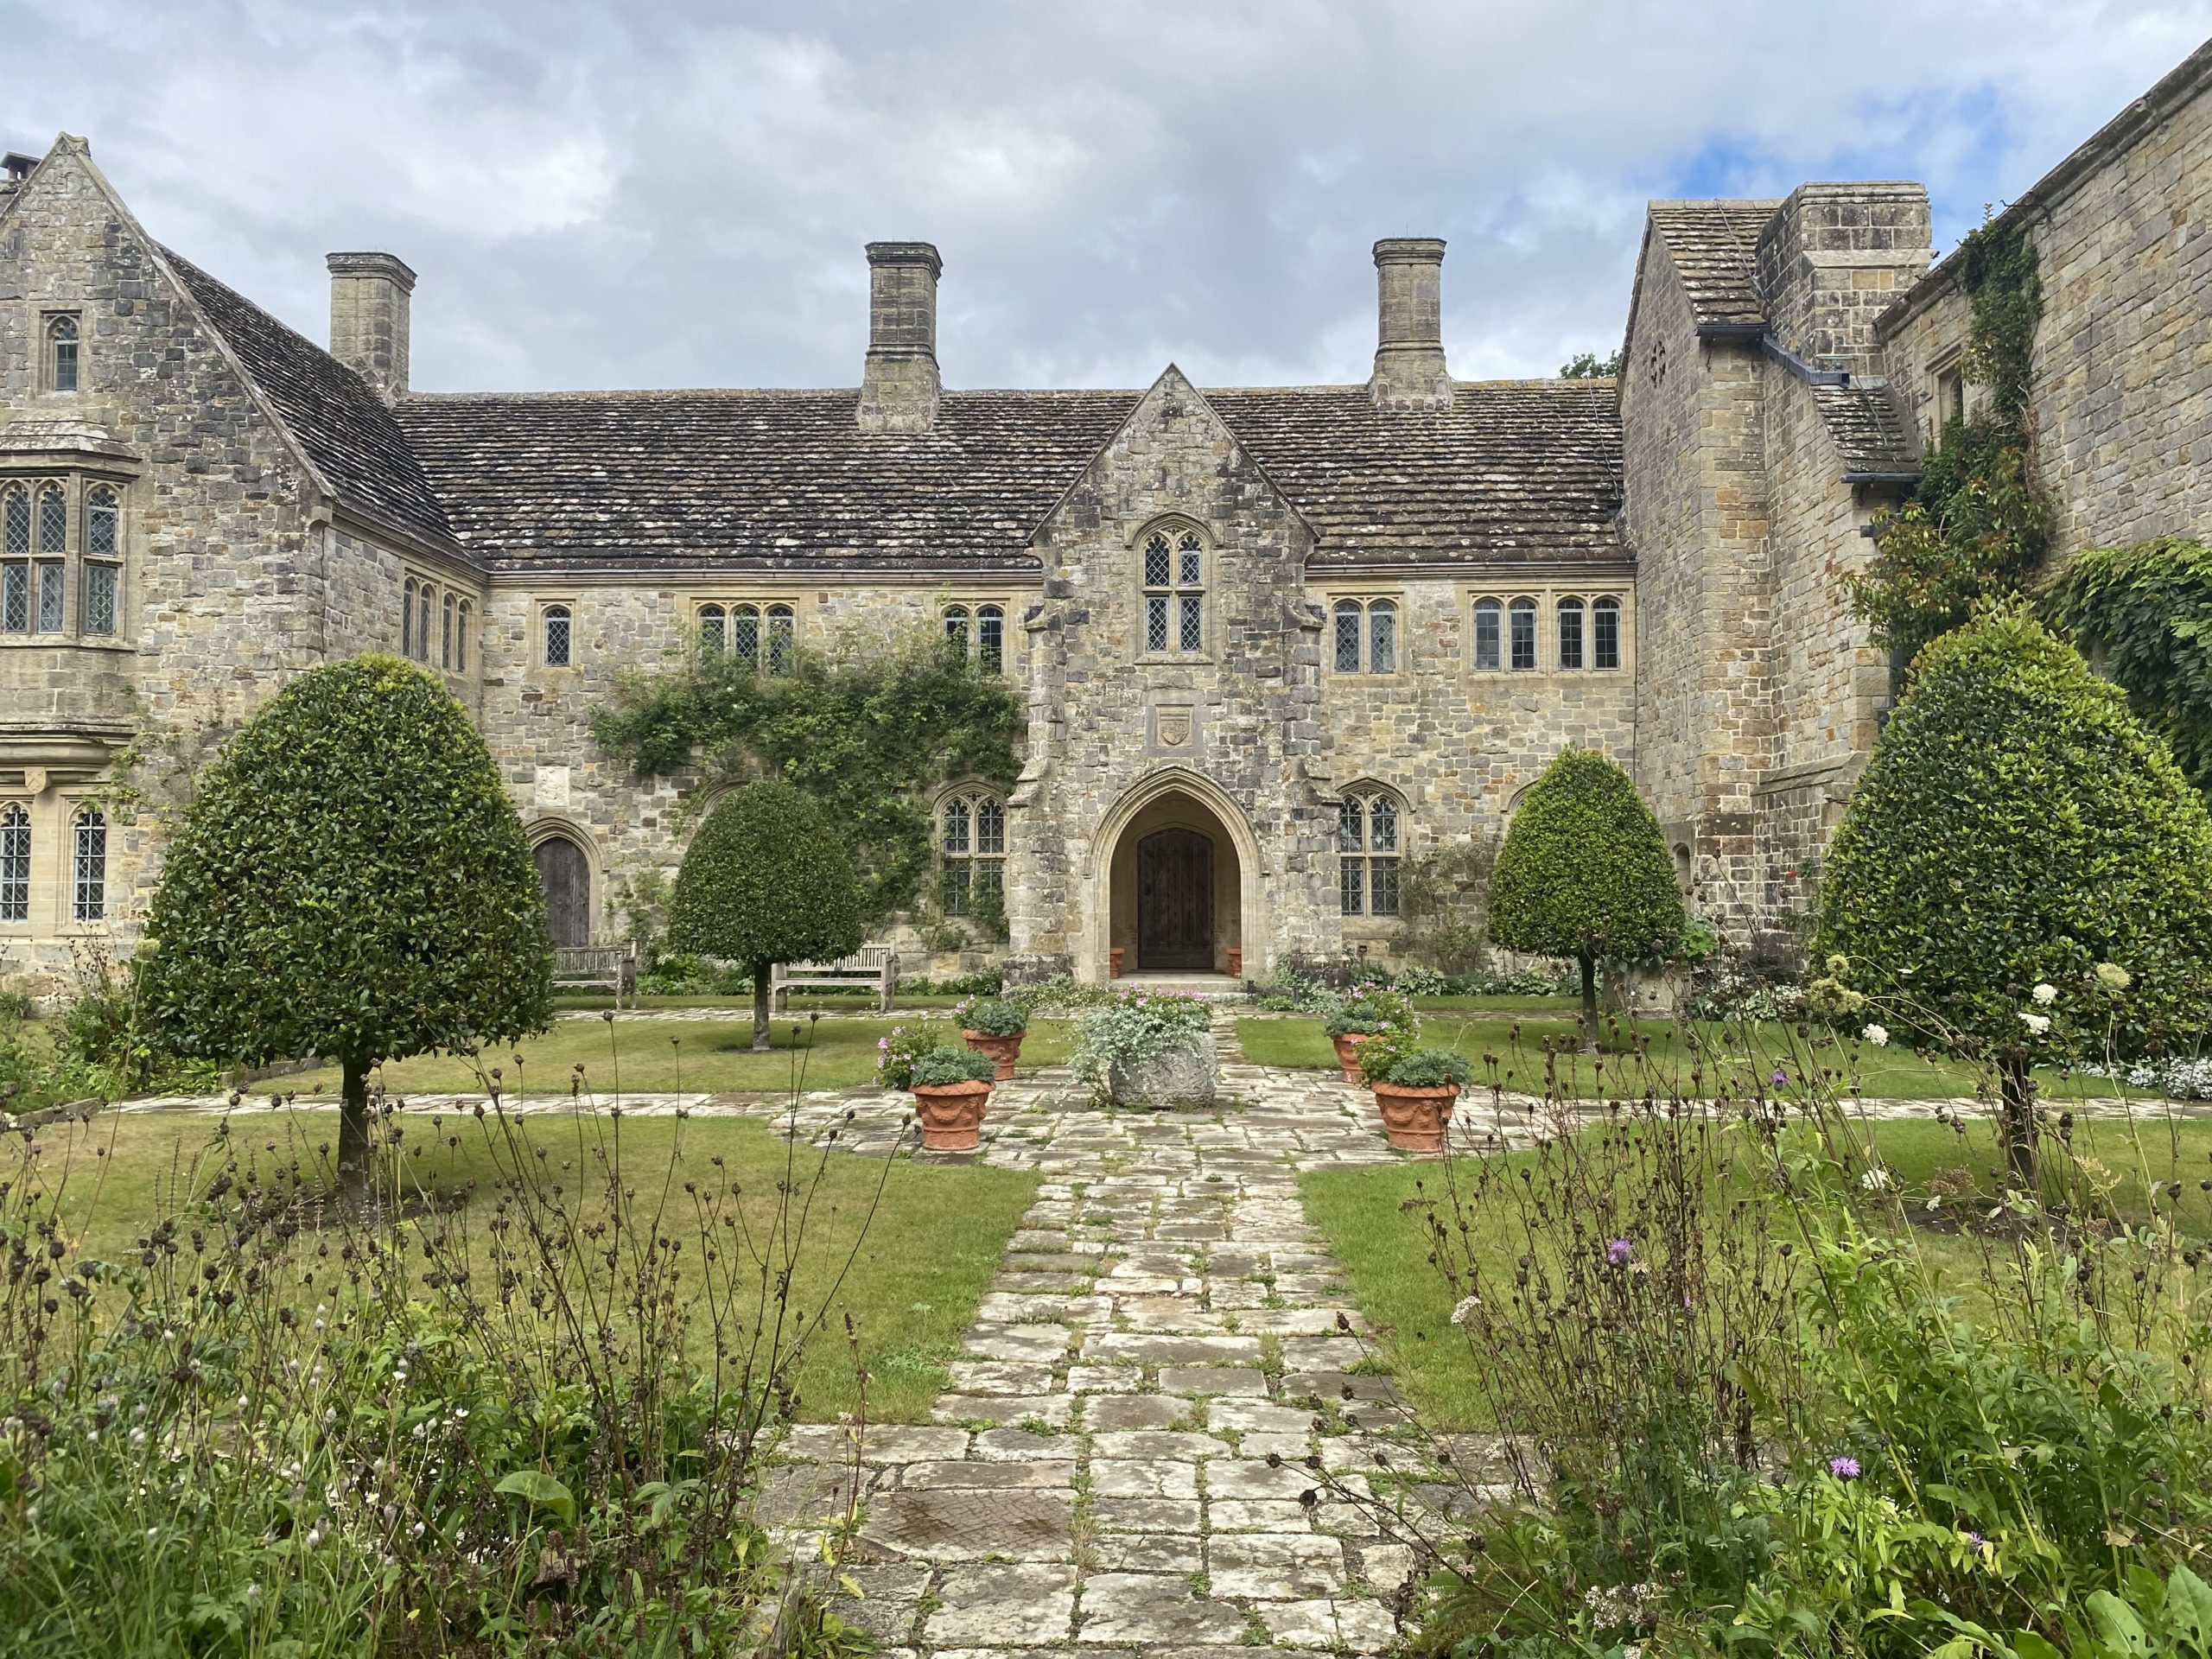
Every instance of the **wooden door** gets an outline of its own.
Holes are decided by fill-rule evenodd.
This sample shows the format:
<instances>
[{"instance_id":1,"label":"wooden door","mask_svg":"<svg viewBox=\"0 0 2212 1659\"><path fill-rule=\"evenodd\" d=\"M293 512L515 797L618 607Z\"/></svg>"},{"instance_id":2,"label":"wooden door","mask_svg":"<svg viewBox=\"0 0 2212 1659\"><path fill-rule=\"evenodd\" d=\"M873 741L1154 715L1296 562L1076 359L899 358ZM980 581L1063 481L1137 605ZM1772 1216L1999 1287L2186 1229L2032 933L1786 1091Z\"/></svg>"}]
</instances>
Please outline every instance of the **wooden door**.
<instances>
[{"instance_id":1,"label":"wooden door","mask_svg":"<svg viewBox=\"0 0 2212 1659\"><path fill-rule=\"evenodd\" d=\"M1214 967L1212 845L1209 838L1193 830L1169 828L1144 837L1137 848L1137 967L1145 970L1182 969L1210 970Z\"/></svg>"},{"instance_id":2,"label":"wooden door","mask_svg":"<svg viewBox=\"0 0 2212 1659\"><path fill-rule=\"evenodd\" d=\"M550 938L556 945L582 945L591 943L590 879L584 852L571 841L557 836L540 842L534 849L534 861L546 900Z\"/></svg>"}]
</instances>

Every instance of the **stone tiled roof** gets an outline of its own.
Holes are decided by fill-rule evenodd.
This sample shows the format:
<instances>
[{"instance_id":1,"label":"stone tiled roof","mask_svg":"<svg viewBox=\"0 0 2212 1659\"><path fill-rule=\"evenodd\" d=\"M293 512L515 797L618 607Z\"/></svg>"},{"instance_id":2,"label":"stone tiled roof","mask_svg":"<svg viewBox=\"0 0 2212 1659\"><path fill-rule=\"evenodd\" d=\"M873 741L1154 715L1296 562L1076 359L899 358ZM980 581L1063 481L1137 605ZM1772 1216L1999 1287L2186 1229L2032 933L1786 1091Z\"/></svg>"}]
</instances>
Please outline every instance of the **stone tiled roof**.
<instances>
[{"instance_id":1,"label":"stone tiled roof","mask_svg":"<svg viewBox=\"0 0 2212 1659\"><path fill-rule=\"evenodd\" d=\"M443 543L451 539L447 514L388 406L353 372L319 347L181 256L165 248L161 252L212 325L221 334L258 390L309 460L349 508L393 527Z\"/></svg>"},{"instance_id":2,"label":"stone tiled roof","mask_svg":"<svg viewBox=\"0 0 2212 1659\"><path fill-rule=\"evenodd\" d=\"M1918 476L1921 470L1917 448L1906 424L1885 385L1854 383L1850 385L1815 386L1809 389L1830 436L1843 458L1847 474L1897 478Z\"/></svg>"},{"instance_id":3,"label":"stone tiled roof","mask_svg":"<svg viewBox=\"0 0 2212 1659\"><path fill-rule=\"evenodd\" d=\"M1764 321L1764 310L1752 279L1758 238L1780 203L1777 200L1652 200L1648 208L1652 226L1667 247L1686 289L1698 326L1756 325Z\"/></svg>"},{"instance_id":4,"label":"stone tiled roof","mask_svg":"<svg viewBox=\"0 0 2212 1659\"><path fill-rule=\"evenodd\" d=\"M897 562L952 568L1027 564L1028 536L1138 402L1136 391L946 391L932 431L913 435L860 432L854 390L419 396L403 398L396 412L462 540L485 558L584 560L645 556L766 569ZM1613 386L1606 381L1462 385L1448 411L1379 411L1363 386L1207 392L1208 401L1321 533L1316 563L1621 557L1610 522L1620 502L1620 441Z\"/></svg>"}]
</instances>

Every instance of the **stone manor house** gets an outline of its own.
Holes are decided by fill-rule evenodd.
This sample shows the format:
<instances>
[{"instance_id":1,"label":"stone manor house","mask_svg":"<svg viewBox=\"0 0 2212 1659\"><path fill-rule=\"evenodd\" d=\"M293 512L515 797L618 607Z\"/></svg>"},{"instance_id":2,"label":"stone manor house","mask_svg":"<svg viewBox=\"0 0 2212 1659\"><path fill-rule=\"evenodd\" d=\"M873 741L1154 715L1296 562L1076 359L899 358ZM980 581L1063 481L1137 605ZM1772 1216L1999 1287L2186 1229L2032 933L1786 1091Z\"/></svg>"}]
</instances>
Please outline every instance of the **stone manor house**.
<instances>
[{"instance_id":1,"label":"stone manor house","mask_svg":"<svg viewBox=\"0 0 2212 1659\"><path fill-rule=\"evenodd\" d=\"M857 389L423 395L410 389L410 268L389 252L334 252L327 351L145 232L73 137L0 176L0 972L50 991L76 949L127 949L159 868L155 828L110 798L121 757L233 726L293 673L365 650L403 653L436 673L480 725L530 830L560 941L616 938L624 876L681 858L676 791L637 781L593 744L587 721L622 670L654 664L699 636L774 671L788 652L871 624L942 625L1027 696L1026 770L1010 794L957 785L936 803L948 909L1002 894L1015 971L1265 974L1288 953L1391 952L1402 860L1503 829L1520 793L1565 744L1592 746L1629 766L1662 821L1687 893L1739 942L1783 940L1892 695L1892 666L1850 617L1844 580L1872 556L1868 526L1910 488L1942 416L1974 396L1960 372L1967 315L1954 260L1936 258L1925 190L1910 182L1805 183L1782 200L1657 200L1648 213L1618 380L1457 380L1441 349L1441 241L1376 243L1379 329L1371 378L1352 385L1199 389L1171 365L1142 391L968 391L942 385L936 353L939 253L924 243L870 244L870 338ZM2200 49L2006 208L2038 248L2047 303L2036 350L2035 458L2071 547L2212 529L2212 45Z\"/></svg>"}]
</instances>

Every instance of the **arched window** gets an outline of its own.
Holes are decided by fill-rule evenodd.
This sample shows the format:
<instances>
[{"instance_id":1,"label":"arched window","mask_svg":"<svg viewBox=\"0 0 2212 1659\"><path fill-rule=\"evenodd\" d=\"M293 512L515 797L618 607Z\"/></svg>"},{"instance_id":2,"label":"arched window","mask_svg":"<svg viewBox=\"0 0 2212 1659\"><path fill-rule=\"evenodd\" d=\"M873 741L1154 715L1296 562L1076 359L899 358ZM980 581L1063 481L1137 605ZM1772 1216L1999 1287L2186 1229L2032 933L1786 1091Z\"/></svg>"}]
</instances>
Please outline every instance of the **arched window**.
<instances>
[{"instance_id":1,"label":"arched window","mask_svg":"<svg viewBox=\"0 0 2212 1659\"><path fill-rule=\"evenodd\" d=\"M1502 635L1503 609L1501 602L1494 599L1483 599L1477 603L1474 614L1475 635L1475 668L1481 671L1496 671L1502 667Z\"/></svg>"},{"instance_id":2,"label":"arched window","mask_svg":"<svg viewBox=\"0 0 2212 1659\"><path fill-rule=\"evenodd\" d=\"M1534 599L1520 598L1512 601L1508 611L1510 625L1510 668L1515 671L1532 671L1537 667L1537 607Z\"/></svg>"},{"instance_id":3,"label":"arched window","mask_svg":"<svg viewBox=\"0 0 2212 1659\"><path fill-rule=\"evenodd\" d=\"M1339 599L1333 607L1333 664L1337 673L1394 674L1397 653L1397 607L1394 601L1381 599L1364 601L1354 599Z\"/></svg>"},{"instance_id":4,"label":"arched window","mask_svg":"<svg viewBox=\"0 0 2212 1659\"><path fill-rule=\"evenodd\" d=\"M977 664L983 672L996 674L1004 672L1005 648L1005 620L1003 608L996 604L978 606L976 613Z\"/></svg>"},{"instance_id":5,"label":"arched window","mask_svg":"<svg viewBox=\"0 0 2212 1659\"><path fill-rule=\"evenodd\" d=\"M1585 607L1579 598L1568 598L1560 601L1556 608L1557 667L1562 671L1579 670L1584 667L1584 634Z\"/></svg>"},{"instance_id":6,"label":"arched window","mask_svg":"<svg viewBox=\"0 0 2212 1659\"><path fill-rule=\"evenodd\" d=\"M710 652L719 652L728 648L727 614L724 607L718 604L708 604L699 607L696 616L697 634L701 648Z\"/></svg>"},{"instance_id":7,"label":"arched window","mask_svg":"<svg viewBox=\"0 0 2212 1659\"><path fill-rule=\"evenodd\" d=\"M1395 917L1399 912L1399 862L1402 847L1400 809L1395 798L1384 791L1360 790L1347 794L1340 803L1338 834L1340 906L1343 914Z\"/></svg>"},{"instance_id":8,"label":"arched window","mask_svg":"<svg viewBox=\"0 0 2212 1659\"><path fill-rule=\"evenodd\" d=\"M1204 593L1205 583L1205 551L1201 539L1192 531L1183 531L1173 537L1166 531L1155 531L1147 540L1143 554L1144 618L1144 651L1146 654L1198 653L1205 648Z\"/></svg>"},{"instance_id":9,"label":"arched window","mask_svg":"<svg viewBox=\"0 0 2212 1659\"><path fill-rule=\"evenodd\" d=\"M33 540L31 498L27 489L18 485L0 492L0 632L27 633L30 626L30 569L29 559Z\"/></svg>"},{"instance_id":10,"label":"arched window","mask_svg":"<svg viewBox=\"0 0 2212 1659\"><path fill-rule=\"evenodd\" d=\"M1363 631L1363 607L1357 600L1338 600L1333 608L1333 656L1335 671L1340 673L1357 673L1360 668Z\"/></svg>"},{"instance_id":11,"label":"arched window","mask_svg":"<svg viewBox=\"0 0 2212 1659\"><path fill-rule=\"evenodd\" d=\"M969 613L966 606L952 605L946 607L943 613L943 630L947 639L954 642L962 655L967 655L969 644Z\"/></svg>"},{"instance_id":12,"label":"arched window","mask_svg":"<svg viewBox=\"0 0 2212 1659\"><path fill-rule=\"evenodd\" d=\"M403 590L402 633L401 650L404 657L412 658L416 654L414 631L417 584L412 578L404 581Z\"/></svg>"},{"instance_id":13,"label":"arched window","mask_svg":"<svg viewBox=\"0 0 2212 1659\"><path fill-rule=\"evenodd\" d=\"M570 666L572 653L572 620L570 607L563 603L546 606L543 613L543 659L546 666Z\"/></svg>"},{"instance_id":14,"label":"arched window","mask_svg":"<svg viewBox=\"0 0 2212 1659\"><path fill-rule=\"evenodd\" d=\"M35 567L35 630L41 632L61 632L66 620L66 556L68 547L68 512L67 494L60 484L48 484L39 491L36 518L38 553L41 556Z\"/></svg>"},{"instance_id":15,"label":"arched window","mask_svg":"<svg viewBox=\"0 0 2212 1659\"><path fill-rule=\"evenodd\" d=\"M434 588L425 581L418 588L416 621L416 656L427 665L432 659L431 630L432 626Z\"/></svg>"},{"instance_id":16,"label":"arched window","mask_svg":"<svg viewBox=\"0 0 2212 1659\"><path fill-rule=\"evenodd\" d=\"M787 605L771 605L766 609L766 669L772 675L788 674L792 667L795 634L795 619L792 608Z\"/></svg>"},{"instance_id":17,"label":"arched window","mask_svg":"<svg viewBox=\"0 0 2212 1659\"><path fill-rule=\"evenodd\" d=\"M1395 673L1397 651L1397 609L1394 601L1378 599L1369 605L1369 672L1376 674Z\"/></svg>"},{"instance_id":18,"label":"arched window","mask_svg":"<svg viewBox=\"0 0 2212 1659\"><path fill-rule=\"evenodd\" d=\"M750 604L733 605L729 610L729 648L732 654L757 668L759 664L760 639L760 619L758 607Z\"/></svg>"},{"instance_id":19,"label":"arched window","mask_svg":"<svg viewBox=\"0 0 2212 1659\"><path fill-rule=\"evenodd\" d=\"M50 388L55 391L75 392L79 387L79 328L74 318L62 317L55 319L49 326L48 337Z\"/></svg>"},{"instance_id":20,"label":"arched window","mask_svg":"<svg viewBox=\"0 0 2212 1659\"><path fill-rule=\"evenodd\" d=\"M566 836L556 834L537 842L531 854L546 903L549 934L555 945L573 946L589 944L591 933L591 884L588 861L581 847Z\"/></svg>"},{"instance_id":21,"label":"arched window","mask_svg":"<svg viewBox=\"0 0 2212 1659\"><path fill-rule=\"evenodd\" d=\"M1620 604L1617 599L1607 597L1597 600L1592 606L1592 668L1601 671L1618 671L1621 666Z\"/></svg>"},{"instance_id":22,"label":"arched window","mask_svg":"<svg viewBox=\"0 0 2212 1659\"><path fill-rule=\"evenodd\" d=\"M456 666L454 656L454 639L457 602L454 595L448 594L442 598L441 622L441 645L440 660L442 669L450 671Z\"/></svg>"},{"instance_id":23,"label":"arched window","mask_svg":"<svg viewBox=\"0 0 2212 1659\"><path fill-rule=\"evenodd\" d=\"M117 630L120 569L118 563L121 545L119 495L114 488L102 484L90 490L86 498L83 540L86 558L80 575L80 627L86 635L110 636Z\"/></svg>"},{"instance_id":24,"label":"arched window","mask_svg":"<svg viewBox=\"0 0 2212 1659\"><path fill-rule=\"evenodd\" d=\"M104 919L107 853L107 829L103 814L96 806L81 809L75 820L73 869L73 918L79 924L97 922Z\"/></svg>"},{"instance_id":25,"label":"arched window","mask_svg":"<svg viewBox=\"0 0 2212 1659\"><path fill-rule=\"evenodd\" d=\"M31 836L29 813L22 804L10 804L0 810L0 922L23 922L29 919L29 891Z\"/></svg>"},{"instance_id":26,"label":"arched window","mask_svg":"<svg viewBox=\"0 0 2212 1659\"><path fill-rule=\"evenodd\" d=\"M972 915L981 897L988 907L1002 906L1004 888L1005 820L1003 803L995 795L982 791L961 791L947 797L940 808L940 849L943 861L942 907L948 917Z\"/></svg>"},{"instance_id":27,"label":"arched window","mask_svg":"<svg viewBox=\"0 0 2212 1659\"><path fill-rule=\"evenodd\" d=\"M471 602L464 599L460 602L455 625L454 667L458 673L467 671L472 611Z\"/></svg>"}]
</instances>

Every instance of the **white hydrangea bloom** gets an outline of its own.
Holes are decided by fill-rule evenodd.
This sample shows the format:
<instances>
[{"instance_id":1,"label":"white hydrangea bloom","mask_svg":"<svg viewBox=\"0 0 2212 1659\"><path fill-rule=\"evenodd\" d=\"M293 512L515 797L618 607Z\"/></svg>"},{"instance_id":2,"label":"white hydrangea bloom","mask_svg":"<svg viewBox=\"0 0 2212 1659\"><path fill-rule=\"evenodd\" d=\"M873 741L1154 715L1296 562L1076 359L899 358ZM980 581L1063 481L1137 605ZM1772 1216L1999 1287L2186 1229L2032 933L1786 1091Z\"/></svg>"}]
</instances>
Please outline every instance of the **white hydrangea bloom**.
<instances>
[{"instance_id":1,"label":"white hydrangea bloom","mask_svg":"<svg viewBox=\"0 0 2212 1659\"><path fill-rule=\"evenodd\" d=\"M2031 995L2034 1001L2040 1007L2049 1007L2056 1001L2057 995L2056 987L2048 982L2039 982L2032 988Z\"/></svg>"},{"instance_id":2,"label":"white hydrangea bloom","mask_svg":"<svg viewBox=\"0 0 2212 1659\"><path fill-rule=\"evenodd\" d=\"M1863 1040L1875 1047L1886 1047L1890 1039L1890 1034L1885 1027L1878 1023L1869 1023L1862 1032Z\"/></svg>"},{"instance_id":3,"label":"white hydrangea bloom","mask_svg":"<svg viewBox=\"0 0 2212 1659\"><path fill-rule=\"evenodd\" d=\"M2031 1033L2038 1036L2045 1034L2050 1031L2051 1021L2049 1016L2023 1011L2018 1016Z\"/></svg>"}]
</instances>

